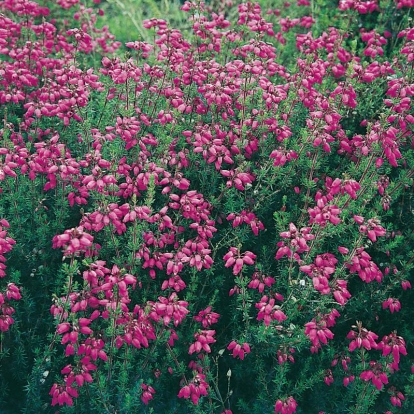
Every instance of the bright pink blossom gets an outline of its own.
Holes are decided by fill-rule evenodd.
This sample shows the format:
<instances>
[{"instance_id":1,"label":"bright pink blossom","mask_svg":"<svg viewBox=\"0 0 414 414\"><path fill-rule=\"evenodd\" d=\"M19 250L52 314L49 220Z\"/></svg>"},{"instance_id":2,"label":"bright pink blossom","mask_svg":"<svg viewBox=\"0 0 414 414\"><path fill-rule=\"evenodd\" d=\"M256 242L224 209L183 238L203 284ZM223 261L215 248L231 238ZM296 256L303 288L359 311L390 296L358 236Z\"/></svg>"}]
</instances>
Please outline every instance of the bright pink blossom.
<instances>
[{"instance_id":1,"label":"bright pink blossom","mask_svg":"<svg viewBox=\"0 0 414 414\"><path fill-rule=\"evenodd\" d=\"M275 283L276 283L275 279L273 277L267 276L258 271L252 274L252 280L249 282L248 287L252 289L257 289L262 294L265 288L266 287L270 287Z\"/></svg>"},{"instance_id":2,"label":"bright pink blossom","mask_svg":"<svg viewBox=\"0 0 414 414\"><path fill-rule=\"evenodd\" d=\"M388 384L388 379L387 375L383 370L382 365L374 361L370 361L370 369L364 371L360 374L360 378L365 381L369 381L371 380L373 384L378 390L382 389L384 384Z\"/></svg>"},{"instance_id":3,"label":"bright pink blossom","mask_svg":"<svg viewBox=\"0 0 414 414\"><path fill-rule=\"evenodd\" d=\"M141 400L147 405L152 398L153 400L153 395L156 393L153 387L145 384L141 384L142 392L141 396Z\"/></svg>"},{"instance_id":4,"label":"bright pink blossom","mask_svg":"<svg viewBox=\"0 0 414 414\"><path fill-rule=\"evenodd\" d=\"M357 325L353 326L353 330L348 333L347 338L352 340L349 345L349 351L351 352L358 348L358 349L362 347L368 350L377 349L378 344L374 341L379 337L373 332L369 331L365 328L363 328L361 322L357 322Z\"/></svg>"},{"instance_id":5,"label":"bright pink blossom","mask_svg":"<svg viewBox=\"0 0 414 414\"><path fill-rule=\"evenodd\" d=\"M317 205L313 208L309 208L308 211L310 219L308 224L312 224L316 223L322 227L325 227L328 222L334 225L339 224L341 220L338 216L342 211L335 205L326 204L326 200L323 200L323 198L319 198L317 201Z\"/></svg>"},{"instance_id":6,"label":"bright pink blossom","mask_svg":"<svg viewBox=\"0 0 414 414\"><path fill-rule=\"evenodd\" d=\"M261 298L260 302L255 304L255 306L259 311L257 318L258 321L263 319L266 326L269 326L272 319L281 322L287 319L286 315L284 313L280 308L280 306L275 304L275 298L270 298L266 295Z\"/></svg>"},{"instance_id":7,"label":"bright pink blossom","mask_svg":"<svg viewBox=\"0 0 414 414\"><path fill-rule=\"evenodd\" d=\"M391 394L390 400L392 405L396 407L402 407L403 401L405 401L405 397L403 393L399 391L394 387L390 387L388 390L389 394L390 392Z\"/></svg>"},{"instance_id":8,"label":"bright pink blossom","mask_svg":"<svg viewBox=\"0 0 414 414\"><path fill-rule=\"evenodd\" d=\"M52 406L57 405L57 404L61 406L65 404L71 406L73 405L73 398L78 398L78 391L74 388L65 384L59 385L55 383L52 387L49 393L52 397Z\"/></svg>"},{"instance_id":9,"label":"bright pink blossom","mask_svg":"<svg viewBox=\"0 0 414 414\"><path fill-rule=\"evenodd\" d=\"M310 227L305 227L298 230L294 224L290 223L289 227L289 231L279 233L281 237L285 239L290 239L287 245L283 242L279 242L278 245L279 248L275 257L277 261L286 255L290 258L296 253L301 253L306 252L310 250L309 246L308 246L306 241L313 240L315 236L310 233L311 229Z\"/></svg>"},{"instance_id":10,"label":"bright pink blossom","mask_svg":"<svg viewBox=\"0 0 414 414\"><path fill-rule=\"evenodd\" d=\"M188 354L193 354L194 352L199 353L203 350L208 353L212 352L211 351L209 344L213 343L217 342L216 341L213 336L217 333L213 330L201 330L193 335L196 340L192 345L191 343Z\"/></svg>"},{"instance_id":11,"label":"bright pink blossom","mask_svg":"<svg viewBox=\"0 0 414 414\"><path fill-rule=\"evenodd\" d=\"M396 332L394 332L388 335L387 335L382 338L381 342L378 343L378 349L382 351L382 356L392 355L393 359L391 366L394 370L399 370L400 354L406 356L407 354L406 345L405 341L402 337L397 335Z\"/></svg>"},{"instance_id":12,"label":"bright pink blossom","mask_svg":"<svg viewBox=\"0 0 414 414\"><path fill-rule=\"evenodd\" d=\"M240 214L232 213L231 213L227 216L227 220L233 220L232 227L236 227L244 223L249 224L254 234L257 236L259 232L259 230L264 230L264 226L262 222L258 219L254 213L243 210Z\"/></svg>"},{"instance_id":13,"label":"bright pink blossom","mask_svg":"<svg viewBox=\"0 0 414 414\"><path fill-rule=\"evenodd\" d=\"M233 358L239 357L242 361L244 359L245 355L246 354L250 353L250 348L249 344L245 342L241 345L235 341L233 341L228 345L227 349L233 352L232 353Z\"/></svg>"},{"instance_id":14,"label":"bright pink blossom","mask_svg":"<svg viewBox=\"0 0 414 414\"><path fill-rule=\"evenodd\" d=\"M217 322L220 316L219 314L215 312L211 312L212 307L208 306L205 310L201 310L198 314L192 318L198 322L201 322L203 327L206 328Z\"/></svg>"},{"instance_id":15,"label":"bright pink blossom","mask_svg":"<svg viewBox=\"0 0 414 414\"><path fill-rule=\"evenodd\" d=\"M298 405L294 398L291 396L283 400L277 400L275 405L274 412L276 413L287 414L291 414L295 413Z\"/></svg>"},{"instance_id":16,"label":"bright pink blossom","mask_svg":"<svg viewBox=\"0 0 414 414\"><path fill-rule=\"evenodd\" d=\"M180 389L178 396L180 398L184 398L186 399L191 398L193 404L197 405L199 400L201 396L208 396L208 391L209 386L205 380L205 374L198 373L189 384Z\"/></svg>"},{"instance_id":17,"label":"bright pink blossom","mask_svg":"<svg viewBox=\"0 0 414 414\"><path fill-rule=\"evenodd\" d=\"M318 323L314 318L312 321L305 324L305 335L308 336L312 343L311 351L314 353L317 353L319 348L321 348L321 343L326 345L328 343L328 339L333 339L334 335L328 328L326 320L320 320Z\"/></svg>"},{"instance_id":18,"label":"bright pink blossom","mask_svg":"<svg viewBox=\"0 0 414 414\"><path fill-rule=\"evenodd\" d=\"M236 247L230 247L229 251L223 258L226 262L224 267L229 267L233 266L233 274L238 275L242 270L244 264L250 265L254 265L254 260L256 256L253 252L247 251L242 254L240 252Z\"/></svg>"},{"instance_id":19,"label":"bright pink blossom","mask_svg":"<svg viewBox=\"0 0 414 414\"><path fill-rule=\"evenodd\" d=\"M399 300L395 298L389 298L382 303L382 308L385 309L389 309L391 313L398 312L401 308L401 304Z\"/></svg>"}]
</instances>

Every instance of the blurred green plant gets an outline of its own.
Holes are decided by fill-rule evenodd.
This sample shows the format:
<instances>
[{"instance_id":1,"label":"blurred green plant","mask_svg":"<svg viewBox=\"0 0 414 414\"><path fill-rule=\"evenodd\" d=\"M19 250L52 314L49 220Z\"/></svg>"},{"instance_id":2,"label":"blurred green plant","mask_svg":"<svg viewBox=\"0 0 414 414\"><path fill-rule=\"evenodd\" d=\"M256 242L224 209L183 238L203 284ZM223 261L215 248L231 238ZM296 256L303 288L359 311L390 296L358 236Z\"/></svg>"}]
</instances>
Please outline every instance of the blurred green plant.
<instances>
[{"instance_id":1,"label":"blurred green plant","mask_svg":"<svg viewBox=\"0 0 414 414\"><path fill-rule=\"evenodd\" d=\"M148 42L154 41L150 33L143 28L143 21L150 18L163 19L167 21L172 27L188 32L191 28L186 15L180 9L182 3L178 0L108 0L102 4L102 9L105 13L101 21L100 25L108 25L111 31L122 44L131 41L140 40Z\"/></svg>"}]
</instances>

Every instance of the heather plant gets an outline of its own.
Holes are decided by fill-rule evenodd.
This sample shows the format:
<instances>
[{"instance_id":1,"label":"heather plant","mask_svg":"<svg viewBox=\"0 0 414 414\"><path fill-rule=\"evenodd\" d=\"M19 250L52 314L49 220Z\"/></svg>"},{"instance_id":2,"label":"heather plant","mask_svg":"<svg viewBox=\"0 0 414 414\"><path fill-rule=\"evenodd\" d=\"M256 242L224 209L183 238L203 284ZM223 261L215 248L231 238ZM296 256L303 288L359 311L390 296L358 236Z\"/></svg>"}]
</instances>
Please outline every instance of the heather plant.
<instances>
[{"instance_id":1,"label":"heather plant","mask_svg":"<svg viewBox=\"0 0 414 414\"><path fill-rule=\"evenodd\" d=\"M411 17L414 1L300 0L293 2L184 2L181 10L192 30L180 30L161 17L143 19L141 30L148 35L130 39L122 46L100 20L107 5L99 2L0 0L0 115L2 119L0 157L0 407L8 412L115 413L389 413L414 411L413 318L411 282L414 267L413 196L414 156L412 96L414 92L414 32Z\"/></svg>"}]
</instances>

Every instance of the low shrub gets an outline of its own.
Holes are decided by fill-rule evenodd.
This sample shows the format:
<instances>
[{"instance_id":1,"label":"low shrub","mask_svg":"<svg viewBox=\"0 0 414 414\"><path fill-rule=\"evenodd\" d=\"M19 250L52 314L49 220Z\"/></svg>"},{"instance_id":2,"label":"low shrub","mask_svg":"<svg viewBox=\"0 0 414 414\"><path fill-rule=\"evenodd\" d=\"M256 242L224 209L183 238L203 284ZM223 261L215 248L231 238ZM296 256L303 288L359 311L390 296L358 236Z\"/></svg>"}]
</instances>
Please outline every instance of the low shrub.
<instances>
[{"instance_id":1,"label":"low shrub","mask_svg":"<svg viewBox=\"0 0 414 414\"><path fill-rule=\"evenodd\" d=\"M186 1L181 8L193 30L187 35L160 18L144 19L143 26L152 42L132 38L122 47L106 26L99 28L100 2L56 1L4 0L0 2L0 115L2 119L0 155L0 379L0 407L10 412L113 413L353 413L413 411L413 316L411 282L414 265L413 199L414 149L412 113L414 42L411 14L414 1L306 0L274 4Z\"/></svg>"}]
</instances>

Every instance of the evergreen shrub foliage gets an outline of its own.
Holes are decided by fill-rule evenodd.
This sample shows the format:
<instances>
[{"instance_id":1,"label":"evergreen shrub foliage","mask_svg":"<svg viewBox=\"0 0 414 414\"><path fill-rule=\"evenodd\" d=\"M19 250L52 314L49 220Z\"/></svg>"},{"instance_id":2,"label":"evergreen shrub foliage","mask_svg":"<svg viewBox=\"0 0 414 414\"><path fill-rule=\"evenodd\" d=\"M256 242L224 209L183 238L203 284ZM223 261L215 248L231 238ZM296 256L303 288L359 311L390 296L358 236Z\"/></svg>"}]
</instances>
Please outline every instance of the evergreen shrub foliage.
<instances>
[{"instance_id":1,"label":"evergreen shrub foliage","mask_svg":"<svg viewBox=\"0 0 414 414\"><path fill-rule=\"evenodd\" d=\"M414 93L414 30L412 23L413 0L300 0L289 2L185 2L182 7L183 19L190 28L183 32L158 16L142 21L147 40L137 37L122 45L99 20L106 5L99 2L4 0L0 2L0 375L0 409L10 413L333 413L414 413L412 276L414 265L414 154L412 97Z\"/></svg>"}]
</instances>

